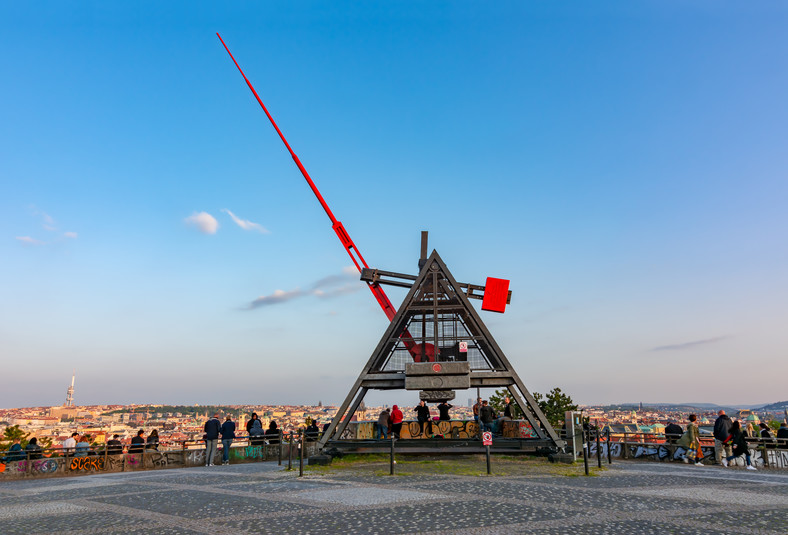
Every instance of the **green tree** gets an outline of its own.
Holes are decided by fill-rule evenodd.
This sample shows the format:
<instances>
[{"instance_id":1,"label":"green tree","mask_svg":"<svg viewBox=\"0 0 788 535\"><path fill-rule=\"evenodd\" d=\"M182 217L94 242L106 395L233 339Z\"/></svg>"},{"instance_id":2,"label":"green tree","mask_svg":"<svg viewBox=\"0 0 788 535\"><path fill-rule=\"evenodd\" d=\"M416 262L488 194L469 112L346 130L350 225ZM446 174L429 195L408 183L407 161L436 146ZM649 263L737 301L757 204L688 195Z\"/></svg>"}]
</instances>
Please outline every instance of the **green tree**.
<instances>
[{"instance_id":1,"label":"green tree","mask_svg":"<svg viewBox=\"0 0 788 535\"><path fill-rule=\"evenodd\" d=\"M13 426L6 427L2 440L0 440L0 451L4 451L8 450L16 439L20 439L22 448L26 447L28 441L27 440L30 434L21 429L18 424Z\"/></svg>"},{"instance_id":2,"label":"green tree","mask_svg":"<svg viewBox=\"0 0 788 535\"><path fill-rule=\"evenodd\" d=\"M554 428L560 428L565 420L565 411L576 411L578 407L569 395L563 393L559 387L555 387L545 396L537 392L532 393L534 398L547 419Z\"/></svg>"},{"instance_id":3,"label":"green tree","mask_svg":"<svg viewBox=\"0 0 788 535\"><path fill-rule=\"evenodd\" d=\"M509 397L512 404L512 417L515 419L521 419L524 415L522 410L511 395L508 389L504 388L496 391L490 396L489 401L490 404L499 416L503 415L505 404L505 397Z\"/></svg>"}]
</instances>

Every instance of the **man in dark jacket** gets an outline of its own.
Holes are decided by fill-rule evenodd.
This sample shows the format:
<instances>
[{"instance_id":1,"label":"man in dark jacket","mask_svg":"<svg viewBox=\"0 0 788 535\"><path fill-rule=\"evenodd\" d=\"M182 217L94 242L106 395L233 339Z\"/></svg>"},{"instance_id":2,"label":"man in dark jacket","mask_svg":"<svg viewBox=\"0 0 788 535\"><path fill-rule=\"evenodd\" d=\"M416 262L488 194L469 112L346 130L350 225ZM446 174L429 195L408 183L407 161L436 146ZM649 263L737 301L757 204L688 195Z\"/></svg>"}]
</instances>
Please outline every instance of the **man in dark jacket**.
<instances>
[{"instance_id":1,"label":"man in dark jacket","mask_svg":"<svg viewBox=\"0 0 788 535\"><path fill-rule=\"evenodd\" d=\"M439 421L450 421L451 419L449 413L449 409L453 408L453 405L449 404L445 401L443 401L437 406L439 413Z\"/></svg>"},{"instance_id":2,"label":"man in dark jacket","mask_svg":"<svg viewBox=\"0 0 788 535\"><path fill-rule=\"evenodd\" d=\"M123 445L119 439L119 435L115 434L112 439L107 442L107 452L109 455L122 454L123 452Z\"/></svg>"},{"instance_id":3,"label":"man in dark jacket","mask_svg":"<svg viewBox=\"0 0 788 535\"><path fill-rule=\"evenodd\" d=\"M219 414L215 413L213 418L207 421L204 426L206 449L206 466L214 466L213 460L218 449L218 441L221 428L221 424L219 420Z\"/></svg>"},{"instance_id":4,"label":"man in dark jacket","mask_svg":"<svg viewBox=\"0 0 788 535\"><path fill-rule=\"evenodd\" d=\"M726 415L724 410L720 410L718 413L718 417L715 421L713 435L715 439L715 456L717 464L722 464L723 458L733 455L731 446L724 443L730 434L730 430L732 425L732 420Z\"/></svg>"},{"instance_id":5,"label":"man in dark jacket","mask_svg":"<svg viewBox=\"0 0 788 535\"><path fill-rule=\"evenodd\" d=\"M432 424L430 418L430 411L424 400L421 400L418 406L413 409L417 414L417 421L420 423L421 433L423 436L427 436L427 433L432 436ZM425 434L425 422L427 425L427 431Z\"/></svg>"},{"instance_id":6,"label":"man in dark jacket","mask_svg":"<svg viewBox=\"0 0 788 535\"><path fill-rule=\"evenodd\" d=\"M127 453L131 453L129 454L143 453L145 445L144 430L140 429L137 433L137 435L131 439L131 443Z\"/></svg>"},{"instance_id":7,"label":"man in dark jacket","mask_svg":"<svg viewBox=\"0 0 788 535\"><path fill-rule=\"evenodd\" d=\"M227 414L225 422L221 426L220 430L223 448L222 453L222 465L229 465L229 455L230 447L235 437L235 431L236 427L235 423L231 421L231 416Z\"/></svg>"},{"instance_id":8,"label":"man in dark jacket","mask_svg":"<svg viewBox=\"0 0 788 535\"><path fill-rule=\"evenodd\" d=\"M682 427L677 424L674 420L670 420L664 431L666 437L670 443L675 442L683 433Z\"/></svg>"},{"instance_id":9,"label":"man in dark jacket","mask_svg":"<svg viewBox=\"0 0 788 535\"><path fill-rule=\"evenodd\" d=\"M492 432L492 425L495 418L495 413L493 409L489 404L487 400L483 400L481 409L479 411L479 416L481 424L482 431L488 431Z\"/></svg>"},{"instance_id":10,"label":"man in dark jacket","mask_svg":"<svg viewBox=\"0 0 788 535\"><path fill-rule=\"evenodd\" d=\"M785 441L788 440L788 424L785 422L783 422L777 431L776 438L781 439L779 446L782 448L788 448L788 442Z\"/></svg>"}]
</instances>

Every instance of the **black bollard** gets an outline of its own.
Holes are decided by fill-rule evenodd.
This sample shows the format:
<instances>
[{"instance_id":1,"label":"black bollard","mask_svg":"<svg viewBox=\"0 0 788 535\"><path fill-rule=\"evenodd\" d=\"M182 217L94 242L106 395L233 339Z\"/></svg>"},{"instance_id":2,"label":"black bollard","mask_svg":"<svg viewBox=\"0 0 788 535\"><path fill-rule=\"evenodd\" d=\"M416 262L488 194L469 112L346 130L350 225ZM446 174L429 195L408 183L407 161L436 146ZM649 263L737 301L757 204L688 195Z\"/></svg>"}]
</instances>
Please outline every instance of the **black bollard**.
<instances>
[{"instance_id":1,"label":"black bollard","mask_svg":"<svg viewBox=\"0 0 788 535\"><path fill-rule=\"evenodd\" d=\"M583 440L583 458L585 474L587 476L589 475L588 452L586 430L587 429L583 428L582 436Z\"/></svg>"},{"instance_id":2,"label":"black bollard","mask_svg":"<svg viewBox=\"0 0 788 535\"><path fill-rule=\"evenodd\" d=\"M596 437L596 441L597 457L598 467L601 468L602 466L601 448L600 445L600 432L599 427L597 422Z\"/></svg>"},{"instance_id":3,"label":"black bollard","mask_svg":"<svg viewBox=\"0 0 788 535\"><path fill-rule=\"evenodd\" d=\"M486 456L487 474L490 475L491 473L491 464L490 445L486 446Z\"/></svg>"},{"instance_id":4,"label":"black bollard","mask_svg":"<svg viewBox=\"0 0 788 535\"><path fill-rule=\"evenodd\" d=\"M608 426L607 435L607 448L608 464L612 464L611 440L611 436L610 429Z\"/></svg>"},{"instance_id":5,"label":"black bollard","mask_svg":"<svg viewBox=\"0 0 788 535\"><path fill-rule=\"evenodd\" d=\"M278 449L278 465L280 466L282 465L283 451L282 453L283 445L283 434L281 429L279 429L278 432L278 442L279 440Z\"/></svg>"},{"instance_id":6,"label":"black bollard","mask_svg":"<svg viewBox=\"0 0 788 535\"><path fill-rule=\"evenodd\" d=\"M304 439L305 437L304 432L304 428L300 432L300 437L298 446L299 450L299 477L303 477L304 457L305 444Z\"/></svg>"}]
</instances>

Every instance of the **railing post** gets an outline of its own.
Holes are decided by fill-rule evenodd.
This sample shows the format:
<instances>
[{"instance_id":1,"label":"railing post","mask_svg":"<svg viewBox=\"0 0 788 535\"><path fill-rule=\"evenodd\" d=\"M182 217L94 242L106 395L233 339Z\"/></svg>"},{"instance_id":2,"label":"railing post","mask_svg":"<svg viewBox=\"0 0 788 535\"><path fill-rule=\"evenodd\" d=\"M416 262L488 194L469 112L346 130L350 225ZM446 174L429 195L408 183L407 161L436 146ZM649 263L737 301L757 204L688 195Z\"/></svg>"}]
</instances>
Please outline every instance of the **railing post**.
<instances>
[{"instance_id":1,"label":"railing post","mask_svg":"<svg viewBox=\"0 0 788 535\"><path fill-rule=\"evenodd\" d=\"M106 443L106 439L105 437L104 452L104 470L107 471L109 470L108 461L108 447Z\"/></svg>"},{"instance_id":2,"label":"railing post","mask_svg":"<svg viewBox=\"0 0 788 535\"><path fill-rule=\"evenodd\" d=\"M608 427L607 432L607 448L608 464L612 464L611 440L611 436L610 427Z\"/></svg>"},{"instance_id":3,"label":"railing post","mask_svg":"<svg viewBox=\"0 0 788 535\"><path fill-rule=\"evenodd\" d=\"M287 470L292 470L292 442L293 434L292 430L289 434L288 447L288 465Z\"/></svg>"},{"instance_id":4,"label":"railing post","mask_svg":"<svg viewBox=\"0 0 788 535\"><path fill-rule=\"evenodd\" d=\"M283 445L283 434L281 429L280 429L276 432L278 432L278 443L279 441L278 448L278 465L280 466L282 465L283 451L282 453Z\"/></svg>"},{"instance_id":5,"label":"railing post","mask_svg":"<svg viewBox=\"0 0 788 535\"><path fill-rule=\"evenodd\" d=\"M627 436L627 433L625 429L623 435L622 456L625 459L629 458L628 457Z\"/></svg>"},{"instance_id":6,"label":"railing post","mask_svg":"<svg viewBox=\"0 0 788 535\"><path fill-rule=\"evenodd\" d=\"M303 477L303 472L305 449L305 441L304 443L305 434L304 429L300 429L300 437L298 446L299 448L299 477Z\"/></svg>"},{"instance_id":7,"label":"railing post","mask_svg":"<svg viewBox=\"0 0 788 535\"><path fill-rule=\"evenodd\" d=\"M394 466L396 462L395 459L395 438L393 432L391 436L390 455L390 475L394 476Z\"/></svg>"}]
</instances>

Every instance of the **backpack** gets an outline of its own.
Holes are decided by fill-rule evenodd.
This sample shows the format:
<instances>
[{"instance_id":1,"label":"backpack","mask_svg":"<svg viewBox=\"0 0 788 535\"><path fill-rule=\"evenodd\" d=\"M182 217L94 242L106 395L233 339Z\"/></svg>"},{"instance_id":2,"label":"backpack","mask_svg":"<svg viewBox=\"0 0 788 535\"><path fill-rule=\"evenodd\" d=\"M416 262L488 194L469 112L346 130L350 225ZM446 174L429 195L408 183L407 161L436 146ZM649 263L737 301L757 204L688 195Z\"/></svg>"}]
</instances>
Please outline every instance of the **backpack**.
<instances>
[{"instance_id":1,"label":"backpack","mask_svg":"<svg viewBox=\"0 0 788 535\"><path fill-rule=\"evenodd\" d=\"M252 424L250 431L250 435L257 436L262 435L263 433L262 425L260 420L259 419L255 419Z\"/></svg>"}]
</instances>

